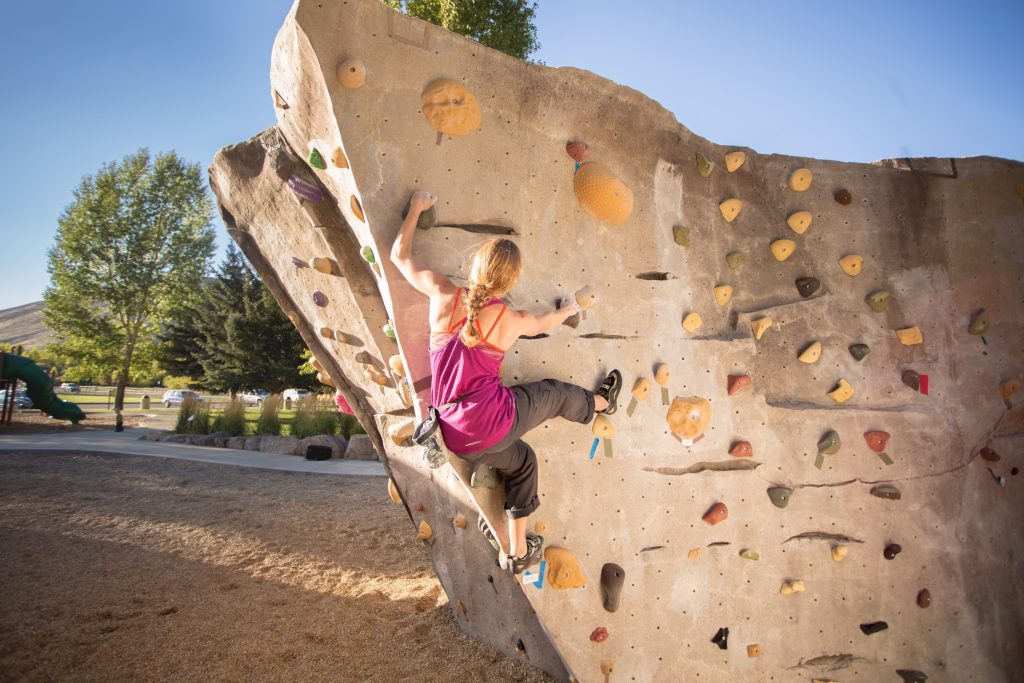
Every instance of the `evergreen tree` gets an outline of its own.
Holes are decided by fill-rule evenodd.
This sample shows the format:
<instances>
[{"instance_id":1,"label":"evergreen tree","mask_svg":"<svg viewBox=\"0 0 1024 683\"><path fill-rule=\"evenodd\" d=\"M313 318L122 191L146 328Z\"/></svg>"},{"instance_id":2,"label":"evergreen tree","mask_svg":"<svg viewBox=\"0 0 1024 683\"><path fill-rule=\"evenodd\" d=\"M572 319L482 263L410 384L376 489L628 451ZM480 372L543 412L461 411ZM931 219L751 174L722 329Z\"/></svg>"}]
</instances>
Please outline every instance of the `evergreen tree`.
<instances>
[{"instance_id":1,"label":"evergreen tree","mask_svg":"<svg viewBox=\"0 0 1024 683\"><path fill-rule=\"evenodd\" d=\"M386 5L412 16L425 20L476 40L484 45L524 60L540 48L535 23L536 3L523 0L382 0Z\"/></svg>"}]
</instances>

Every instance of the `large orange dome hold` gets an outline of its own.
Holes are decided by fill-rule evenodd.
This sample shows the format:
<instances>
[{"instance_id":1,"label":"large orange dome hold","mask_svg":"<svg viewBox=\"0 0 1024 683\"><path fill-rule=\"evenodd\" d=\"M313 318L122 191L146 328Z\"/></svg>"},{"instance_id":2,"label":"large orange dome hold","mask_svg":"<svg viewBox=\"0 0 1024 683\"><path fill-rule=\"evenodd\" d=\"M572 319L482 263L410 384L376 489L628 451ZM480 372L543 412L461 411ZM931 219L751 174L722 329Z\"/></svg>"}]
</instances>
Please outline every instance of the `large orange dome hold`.
<instances>
[{"instance_id":1,"label":"large orange dome hold","mask_svg":"<svg viewBox=\"0 0 1024 683\"><path fill-rule=\"evenodd\" d=\"M596 218L617 225L624 224L631 214L634 202L633 194L629 187L604 164L597 162L587 162L579 166L574 177L574 191L581 207Z\"/></svg>"}]
</instances>

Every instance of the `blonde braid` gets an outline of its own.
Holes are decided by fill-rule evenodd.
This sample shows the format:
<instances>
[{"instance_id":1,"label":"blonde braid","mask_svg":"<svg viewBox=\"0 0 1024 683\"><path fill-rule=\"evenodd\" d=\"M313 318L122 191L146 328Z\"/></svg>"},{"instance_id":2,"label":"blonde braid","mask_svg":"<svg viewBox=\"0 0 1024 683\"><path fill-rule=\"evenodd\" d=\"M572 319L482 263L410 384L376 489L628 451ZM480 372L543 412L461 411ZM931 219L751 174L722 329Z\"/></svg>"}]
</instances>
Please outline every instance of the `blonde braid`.
<instances>
[{"instance_id":1,"label":"blonde braid","mask_svg":"<svg viewBox=\"0 0 1024 683\"><path fill-rule=\"evenodd\" d=\"M492 298L488 286L474 283L469 290L466 301L467 311L466 322L460 332L460 338L466 346L472 348L479 344L481 339L477 325L477 320L480 309Z\"/></svg>"}]
</instances>

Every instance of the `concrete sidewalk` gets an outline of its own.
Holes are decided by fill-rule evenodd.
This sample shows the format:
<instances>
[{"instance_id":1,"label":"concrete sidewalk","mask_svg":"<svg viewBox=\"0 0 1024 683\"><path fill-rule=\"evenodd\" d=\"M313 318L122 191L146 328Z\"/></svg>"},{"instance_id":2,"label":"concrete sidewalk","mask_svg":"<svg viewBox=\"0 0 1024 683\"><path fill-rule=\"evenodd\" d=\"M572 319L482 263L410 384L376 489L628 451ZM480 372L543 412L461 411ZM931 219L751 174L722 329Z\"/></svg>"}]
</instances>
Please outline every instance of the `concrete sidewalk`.
<instances>
[{"instance_id":1,"label":"concrete sidewalk","mask_svg":"<svg viewBox=\"0 0 1024 683\"><path fill-rule=\"evenodd\" d=\"M72 432L57 434L34 434L0 435L0 455L4 451L46 451L65 450L81 452L109 453L160 457L274 470L364 476L386 476L381 462L338 459L323 461L308 461L299 456L140 440L143 435L157 430L134 427L119 433L114 431Z\"/></svg>"}]
</instances>

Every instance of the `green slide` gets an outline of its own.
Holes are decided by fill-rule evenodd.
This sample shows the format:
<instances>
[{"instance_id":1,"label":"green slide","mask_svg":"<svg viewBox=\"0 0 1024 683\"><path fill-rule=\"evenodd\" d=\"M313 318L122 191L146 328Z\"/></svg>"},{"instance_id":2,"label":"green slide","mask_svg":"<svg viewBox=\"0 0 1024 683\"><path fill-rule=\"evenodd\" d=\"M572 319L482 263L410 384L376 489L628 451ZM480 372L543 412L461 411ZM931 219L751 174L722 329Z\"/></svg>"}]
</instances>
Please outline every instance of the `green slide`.
<instances>
[{"instance_id":1,"label":"green slide","mask_svg":"<svg viewBox=\"0 0 1024 683\"><path fill-rule=\"evenodd\" d=\"M52 383L46 373L34 362L26 357L10 354L1 354L0 359L0 378L10 380L20 379L26 384L28 397L33 401L34 407L56 418L66 420L77 423L86 417L82 410L75 404L61 400L54 393Z\"/></svg>"}]
</instances>

